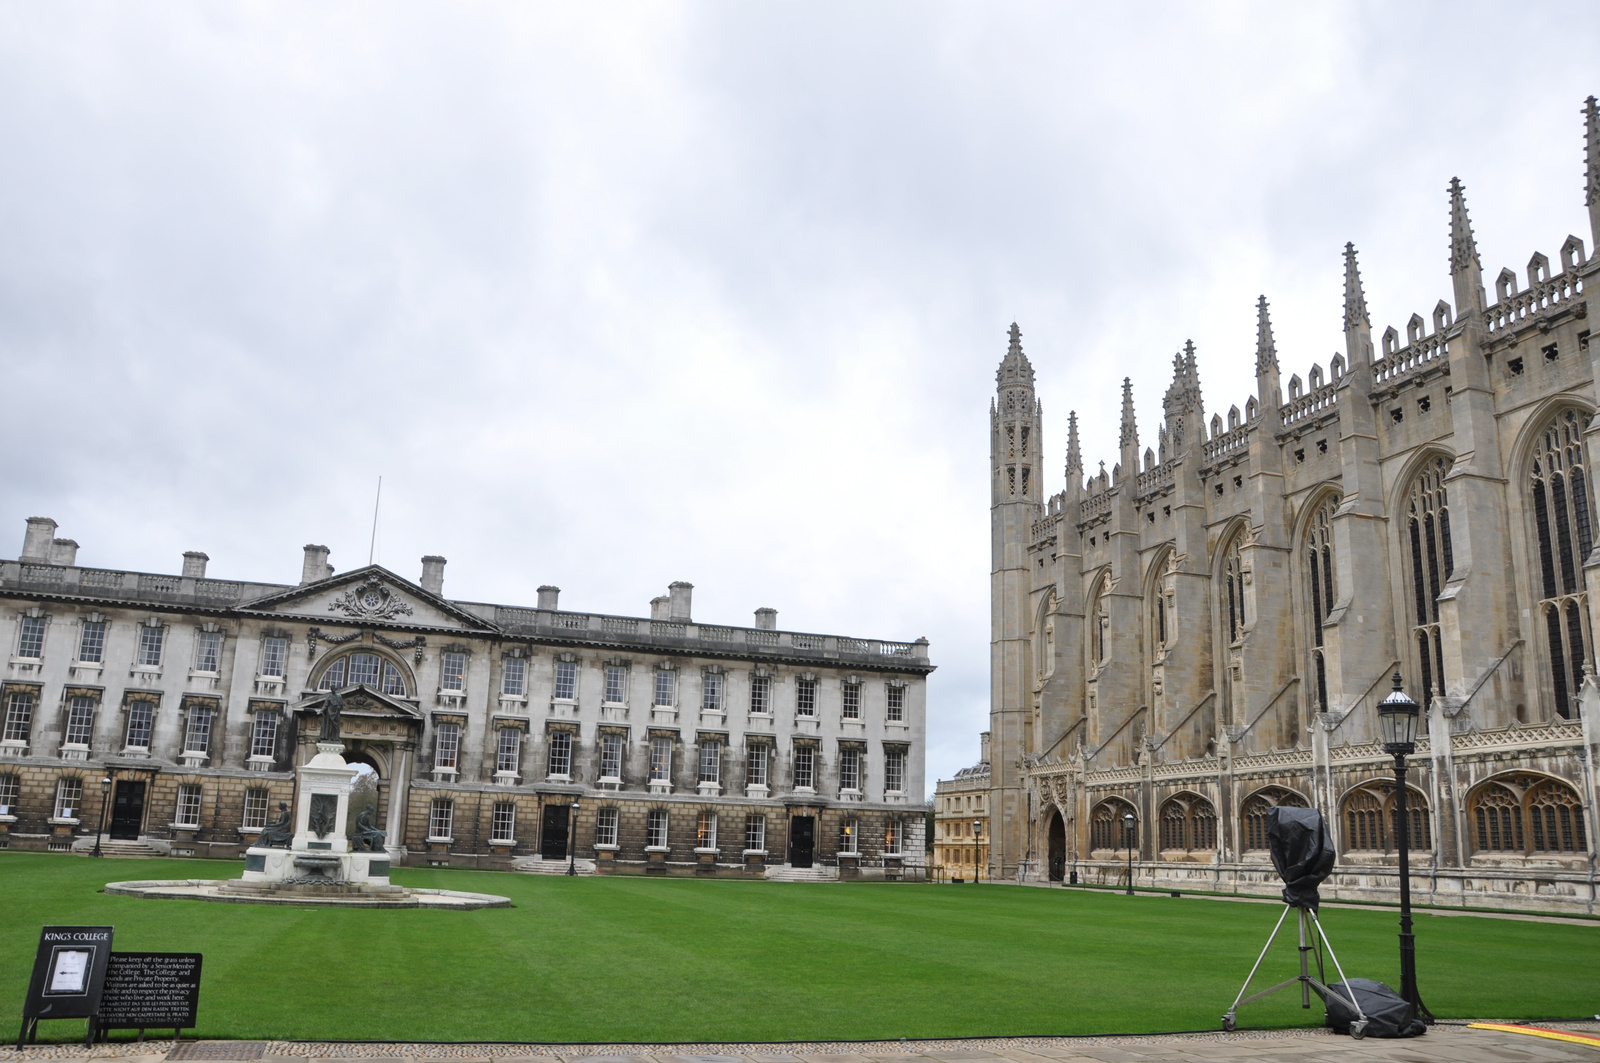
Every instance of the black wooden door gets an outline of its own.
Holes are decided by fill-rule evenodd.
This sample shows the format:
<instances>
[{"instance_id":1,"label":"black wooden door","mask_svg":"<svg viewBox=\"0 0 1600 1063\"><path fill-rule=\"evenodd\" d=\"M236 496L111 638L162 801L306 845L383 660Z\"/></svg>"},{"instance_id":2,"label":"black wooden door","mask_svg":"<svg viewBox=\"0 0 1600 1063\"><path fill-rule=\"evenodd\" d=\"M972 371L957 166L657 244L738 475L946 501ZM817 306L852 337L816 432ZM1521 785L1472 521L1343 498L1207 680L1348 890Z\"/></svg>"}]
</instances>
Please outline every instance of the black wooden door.
<instances>
[{"instance_id":1,"label":"black wooden door","mask_svg":"<svg viewBox=\"0 0 1600 1063\"><path fill-rule=\"evenodd\" d=\"M813 866L815 838L815 818L810 816L796 816L791 818L790 827L790 843L789 862L791 866L798 868L809 868Z\"/></svg>"},{"instance_id":2,"label":"black wooden door","mask_svg":"<svg viewBox=\"0 0 1600 1063\"><path fill-rule=\"evenodd\" d=\"M142 824L146 782L124 779L117 782L114 795L109 837L113 839L135 840L139 837Z\"/></svg>"},{"instance_id":3,"label":"black wooden door","mask_svg":"<svg viewBox=\"0 0 1600 1063\"><path fill-rule=\"evenodd\" d=\"M570 808L565 805L552 805L545 807L543 815L543 827L541 835L541 855L546 859L565 859L568 854L569 822Z\"/></svg>"},{"instance_id":4,"label":"black wooden door","mask_svg":"<svg viewBox=\"0 0 1600 1063\"><path fill-rule=\"evenodd\" d=\"M1051 818L1048 833L1048 875L1050 881L1060 882L1066 878L1066 848L1064 826L1060 814L1055 812Z\"/></svg>"}]
</instances>

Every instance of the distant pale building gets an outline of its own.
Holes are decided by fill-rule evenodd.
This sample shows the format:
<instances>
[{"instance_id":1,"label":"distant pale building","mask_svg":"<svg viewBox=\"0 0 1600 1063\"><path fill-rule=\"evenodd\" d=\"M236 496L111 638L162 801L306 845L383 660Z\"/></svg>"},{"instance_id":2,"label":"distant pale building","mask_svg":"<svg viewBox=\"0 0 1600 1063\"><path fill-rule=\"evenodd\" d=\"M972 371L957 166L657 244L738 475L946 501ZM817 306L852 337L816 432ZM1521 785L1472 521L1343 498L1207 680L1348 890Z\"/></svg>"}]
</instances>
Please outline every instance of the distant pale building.
<instances>
[{"instance_id":1,"label":"distant pale building","mask_svg":"<svg viewBox=\"0 0 1600 1063\"><path fill-rule=\"evenodd\" d=\"M1600 266L1577 235L1493 277L1489 296L1461 184L1448 185L1450 298L1374 336L1353 247L1346 245L1342 352L1283 381L1265 297L1257 307L1256 390L1239 405L1208 414L1192 343L1177 355L1152 446L1142 446L1131 387L1124 383L1119 452L1087 477L1074 416L1069 416L1064 490L1045 498L1044 414L1014 325L992 409L992 797L995 826L990 875L1113 882L1126 873L1125 816L1133 814L1135 876L1143 884L1261 892L1276 890L1265 849L1266 814L1275 805L1315 806L1326 814L1340 855L1330 895L1391 899L1397 894L1393 763L1379 744L1376 708L1397 669L1425 712L1408 797L1414 895L1424 903L1521 905L1591 910L1596 902L1596 757L1600 755L1600 694L1593 679L1600 570L1590 453L1600 447L1600 350L1592 346L1589 295ZM1584 108L1590 236L1600 241L1600 112L1592 96Z\"/></svg>"},{"instance_id":2,"label":"distant pale building","mask_svg":"<svg viewBox=\"0 0 1600 1063\"><path fill-rule=\"evenodd\" d=\"M988 877L989 829L988 805L991 782L989 758L989 733L981 734L981 760L977 765L958 771L952 779L938 781L935 788L934 809L934 870L937 878L948 881L958 878L970 881Z\"/></svg>"}]
</instances>

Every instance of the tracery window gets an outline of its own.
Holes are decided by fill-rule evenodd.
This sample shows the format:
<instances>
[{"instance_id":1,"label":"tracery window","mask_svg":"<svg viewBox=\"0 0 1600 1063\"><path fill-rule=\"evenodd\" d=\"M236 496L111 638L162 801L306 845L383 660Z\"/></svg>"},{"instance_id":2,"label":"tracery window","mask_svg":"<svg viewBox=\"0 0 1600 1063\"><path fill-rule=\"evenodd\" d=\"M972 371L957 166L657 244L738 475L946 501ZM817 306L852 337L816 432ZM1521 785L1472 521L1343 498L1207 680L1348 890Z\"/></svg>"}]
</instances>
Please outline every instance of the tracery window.
<instances>
[{"instance_id":1,"label":"tracery window","mask_svg":"<svg viewBox=\"0 0 1600 1063\"><path fill-rule=\"evenodd\" d=\"M1242 533L1233 536L1224 550L1222 571L1223 583L1220 606L1222 615L1226 618L1229 645L1236 644L1241 640L1245 626L1243 563L1242 546L1244 537Z\"/></svg>"},{"instance_id":2,"label":"tracery window","mask_svg":"<svg viewBox=\"0 0 1600 1063\"><path fill-rule=\"evenodd\" d=\"M1154 600L1149 629L1154 637L1154 649L1158 653L1171 645L1176 640L1176 617L1174 611L1174 591L1172 577L1176 563L1176 554L1168 550L1158 562L1156 578L1152 582L1151 593Z\"/></svg>"},{"instance_id":3,"label":"tracery window","mask_svg":"<svg viewBox=\"0 0 1600 1063\"><path fill-rule=\"evenodd\" d=\"M1091 640L1090 655L1093 666L1106 663L1108 653L1107 637L1109 630L1109 596L1111 580L1108 574L1101 579L1094 594L1089 626Z\"/></svg>"},{"instance_id":4,"label":"tracery window","mask_svg":"<svg viewBox=\"0 0 1600 1063\"><path fill-rule=\"evenodd\" d=\"M1267 826L1268 814L1273 807L1308 807L1306 799L1296 792L1279 787L1267 787L1255 793L1244 803L1243 816L1245 850L1265 850L1267 846Z\"/></svg>"},{"instance_id":5,"label":"tracery window","mask_svg":"<svg viewBox=\"0 0 1600 1063\"><path fill-rule=\"evenodd\" d=\"M362 685L390 696L406 697L407 689L403 674L398 666L384 657L369 652L355 652L337 658L327 666L322 675L317 688L322 691L339 690L349 686Z\"/></svg>"},{"instance_id":6,"label":"tracery window","mask_svg":"<svg viewBox=\"0 0 1600 1063\"><path fill-rule=\"evenodd\" d=\"M1545 854L1584 854L1587 850L1587 837L1582 804L1578 794L1571 786L1559 780L1537 775L1525 774L1499 777L1474 792L1469 802L1470 816L1478 852L1532 855Z\"/></svg>"},{"instance_id":7,"label":"tracery window","mask_svg":"<svg viewBox=\"0 0 1600 1063\"><path fill-rule=\"evenodd\" d=\"M1091 849L1110 850L1125 849L1137 844L1137 815L1132 830L1128 828L1126 815L1134 812L1133 806L1120 798L1109 798L1096 805L1091 814Z\"/></svg>"},{"instance_id":8,"label":"tracery window","mask_svg":"<svg viewBox=\"0 0 1600 1063\"><path fill-rule=\"evenodd\" d=\"M1538 607L1543 622L1546 659L1557 714L1567 719L1576 716L1573 700L1581 684L1593 633L1589 632L1582 566L1593 545L1593 522L1582 434L1591 417L1571 409L1552 418L1539 437L1530 467L1531 506L1543 594Z\"/></svg>"},{"instance_id":9,"label":"tracery window","mask_svg":"<svg viewBox=\"0 0 1600 1063\"><path fill-rule=\"evenodd\" d=\"M1399 823L1395 789L1392 784L1371 784L1352 791L1344 800L1344 850L1351 851L1393 852L1396 847ZM1411 851L1426 851L1432 848L1429 810L1426 796L1412 788L1407 795L1408 844Z\"/></svg>"},{"instance_id":10,"label":"tracery window","mask_svg":"<svg viewBox=\"0 0 1600 1063\"><path fill-rule=\"evenodd\" d=\"M1216 814L1211 802L1195 794L1180 794L1168 799L1161 807L1160 826L1160 849L1165 850L1203 851L1216 849Z\"/></svg>"},{"instance_id":11,"label":"tracery window","mask_svg":"<svg viewBox=\"0 0 1600 1063\"><path fill-rule=\"evenodd\" d=\"M1413 638L1417 649L1424 708L1444 689L1445 681L1438 603L1440 592L1454 570L1447 495L1444 480L1451 463L1442 456L1428 462L1413 483L1407 503L1407 522L1402 532L1410 569L1413 616Z\"/></svg>"},{"instance_id":12,"label":"tracery window","mask_svg":"<svg viewBox=\"0 0 1600 1063\"><path fill-rule=\"evenodd\" d=\"M1316 709L1321 712L1328 710L1326 666L1323 650L1323 627L1335 600L1335 584L1334 577L1335 559L1332 532L1332 521L1339 504L1338 498L1330 498L1323 503L1312 517L1305 546L1312 616L1312 667L1315 677Z\"/></svg>"}]
</instances>

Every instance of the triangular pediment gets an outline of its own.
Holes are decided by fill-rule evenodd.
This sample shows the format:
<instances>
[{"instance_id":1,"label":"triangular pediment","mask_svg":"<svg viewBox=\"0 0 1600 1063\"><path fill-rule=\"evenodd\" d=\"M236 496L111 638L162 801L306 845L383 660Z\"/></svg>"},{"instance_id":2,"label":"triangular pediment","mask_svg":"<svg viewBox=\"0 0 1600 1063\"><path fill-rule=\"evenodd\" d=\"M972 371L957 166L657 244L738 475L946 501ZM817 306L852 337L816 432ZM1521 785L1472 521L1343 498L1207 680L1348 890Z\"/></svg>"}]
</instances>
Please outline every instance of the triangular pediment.
<instances>
[{"instance_id":1,"label":"triangular pediment","mask_svg":"<svg viewBox=\"0 0 1600 1063\"><path fill-rule=\"evenodd\" d=\"M373 628L434 629L491 632L498 630L494 624L375 564L285 591L281 591L241 604L242 611L294 617Z\"/></svg>"},{"instance_id":2,"label":"triangular pediment","mask_svg":"<svg viewBox=\"0 0 1600 1063\"><path fill-rule=\"evenodd\" d=\"M422 720L422 712L417 706L407 701L383 694L361 683L338 690L343 703L342 715L348 716L381 718L388 717L417 721ZM320 691L306 697L293 707L296 713L314 712L319 714L333 691Z\"/></svg>"}]
</instances>

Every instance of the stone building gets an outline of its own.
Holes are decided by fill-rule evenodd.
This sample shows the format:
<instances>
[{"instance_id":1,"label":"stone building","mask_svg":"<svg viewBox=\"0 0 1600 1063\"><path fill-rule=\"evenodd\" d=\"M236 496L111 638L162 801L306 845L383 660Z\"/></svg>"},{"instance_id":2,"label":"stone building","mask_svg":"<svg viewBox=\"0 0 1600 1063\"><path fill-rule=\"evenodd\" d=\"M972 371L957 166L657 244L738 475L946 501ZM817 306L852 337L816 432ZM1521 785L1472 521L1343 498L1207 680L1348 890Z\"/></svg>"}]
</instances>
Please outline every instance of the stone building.
<instances>
[{"instance_id":1,"label":"stone building","mask_svg":"<svg viewBox=\"0 0 1600 1063\"><path fill-rule=\"evenodd\" d=\"M369 765L378 775L379 818L396 859L485 867L567 857L570 831L577 857L609 869L759 875L771 865L817 866L817 876L889 875L923 864L926 640L893 642L780 631L774 609L757 609L753 627L702 624L691 618L691 584L675 582L643 618L560 610L556 587L541 588L534 608L452 601L443 597L444 558L426 556L418 584L373 565L335 576L325 547L307 546L298 586L207 579L205 554L186 553L181 575L161 575L82 567L51 519L32 518L20 559L0 563L0 590L10 651L0 696L0 845L64 850L91 846L102 815L101 779L110 780L104 816L110 838L175 855L234 856L250 843L280 801L293 802L296 766L313 756L322 702L337 689L347 761Z\"/></svg>"},{"instance_id":2,"label":"stone building","mask_svg":"<svg viewBox=\"0 0 1600 1063\"><path fill-rule=\"evenodd\" d=\"M989 827L988 802L991 779L989 759L989 733L981 734L981 758L978 764L957 772L952 779L936 781L934 804L933 874L939 881L977 881L988 875Z\"/></svg>"},{"instance_id":3,"label":"stone building","mask_svg":"<svg viewBox=\"0 0 1600 1063\"><path fill-rule=\"evenodd\" d=\"M1378 743L1375 709L1397 668L1425 713L1410 780L1413 888L1421 902L1594 908L1598 715L1593 636L1600 591L1589 453L1597 448L1600 352L1592 347L1587 295L1600 270L1579 236L1494 276L1488 295L1461 183L1448 185L1450 297L1374 336L1353 246L1344 248L1344 351L1283 381L1265 297L1259 301L1255 393L1208 418L1193 344L1178 353L1152 445L1142 445L1130 384L1124 382L1119 453L1087 478L1074 417L1069 415L1065 491L1044 497L1043 411L1014 325L992 408L992 712L995 875L1111 882L1126 876L1120 819L1135 814L1135 875L1141 883L1243 891L1276 889L1264 845L1265 812L1275 804L1312 805L1327 814L1341 856L1329 889L1337 896L1396 896L1393 763ZM1590 239L1600 240L1600 115L1591 96L1584 110Z\"/></svg>"}]
</instances>

